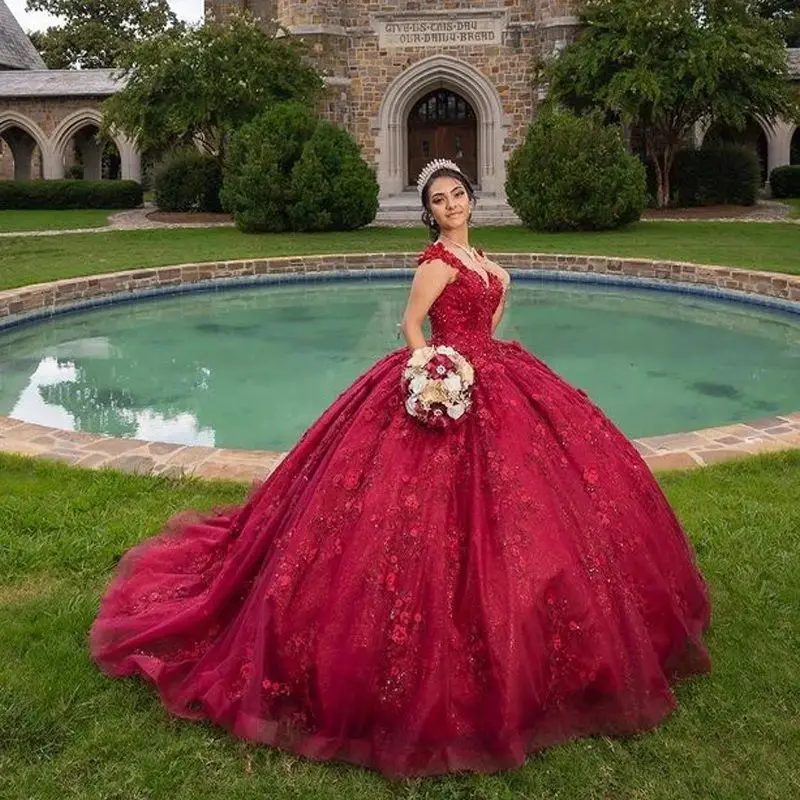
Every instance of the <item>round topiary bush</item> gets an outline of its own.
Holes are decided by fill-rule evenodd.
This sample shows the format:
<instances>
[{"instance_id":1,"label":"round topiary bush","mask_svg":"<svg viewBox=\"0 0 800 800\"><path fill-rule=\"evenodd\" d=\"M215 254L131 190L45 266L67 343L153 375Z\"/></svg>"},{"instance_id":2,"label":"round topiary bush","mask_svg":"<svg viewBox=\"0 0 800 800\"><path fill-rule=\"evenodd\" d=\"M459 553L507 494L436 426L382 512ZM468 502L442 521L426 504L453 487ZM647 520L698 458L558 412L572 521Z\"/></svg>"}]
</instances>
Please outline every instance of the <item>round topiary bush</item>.
<instances>
[{"instance_id":1,"label":"round topiary bush","mask_svg":"<svg viewBox=\"0 0 800 800\"><path fill-rule=\"evenodd\" d=\"M348 132L328 122L321 121L304 147L301 156L292 169L290 190L293 201L288 214L294 231L352 230L373 222L377 212L379 188L374 170L364 160L357 144Z\"/></svg>"},{"instance_id":2,"label":"round topiary bush","mask_svg":"<svg viewBox=\"0 0 800 800\"><path fill-rule=\"evenodd\" d=\"M800 198L800 165L792 165L790 166L783 166L775 168L771 171L769 180L772 194L774 198Z\"/></svg>"},{"instance_id":3,"label":"round topiary bush","mask_svg":"<svg viewBox=\"0 0 800 800\"><path fill-rule=\"evenodd\" d=\"M187 149L174 154L156 171L154 182L154 192L156 205L160 210L183 212L192 211L215 212L221 211L220 194L222 183L222 173L219 160L213 156L191 149Z\"/></svg>"},{"instance_id":4,"label":"round topiary bush","mask_svg":"<svg viewBox=\"0 0 800 800\"><path fill-rule=\"evenodd\" d=\"M279 232L291 229L290 207L292 203L291 182L292 169L300 159L305 145L316 129L318 121L312 110L300 103L286 102L277 105L240 128L232 137L227 150L222 195L223 208L233 213L237 227L246 232Z\"/></svg>"},{"instance_id":5,"label":"round topiary bush","mask_svg":"<svg viewBox=\"0 0 800 800\"><path fill-rule=\"evenodd\" d=\"M549 110L541 114L528 128L524 141L512 154L507 167L506 191L509 203L526 226L538 230L556 231L573 230L593 230L614 228L638 220L645 205L645 170L639 158L627 151L619 128L605 125L600 114L580 116L564 111Z\"/></svg>"}]
</instances>

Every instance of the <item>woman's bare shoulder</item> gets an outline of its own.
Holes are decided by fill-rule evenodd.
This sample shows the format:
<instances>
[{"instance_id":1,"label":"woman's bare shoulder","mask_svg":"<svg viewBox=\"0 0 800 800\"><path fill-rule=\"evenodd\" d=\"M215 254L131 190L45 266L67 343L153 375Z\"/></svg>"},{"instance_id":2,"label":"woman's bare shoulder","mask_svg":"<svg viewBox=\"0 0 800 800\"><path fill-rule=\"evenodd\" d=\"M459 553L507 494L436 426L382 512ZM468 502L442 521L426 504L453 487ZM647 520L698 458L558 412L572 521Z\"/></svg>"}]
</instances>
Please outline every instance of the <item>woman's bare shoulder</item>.
<instances>
[{"instance_id":1,"label":"woman's bare shoulder","mask_svg":"<svg viewBox=\"0 0 800 800\"><path fill-rule=\"evenodd\" d=\"M457 276L458 272L449 264L440 258L433 257L420 262L415 271L423 277L429 276L433 278L440 279L445 276L450 284Z\"/></svg>"}]
</instances>

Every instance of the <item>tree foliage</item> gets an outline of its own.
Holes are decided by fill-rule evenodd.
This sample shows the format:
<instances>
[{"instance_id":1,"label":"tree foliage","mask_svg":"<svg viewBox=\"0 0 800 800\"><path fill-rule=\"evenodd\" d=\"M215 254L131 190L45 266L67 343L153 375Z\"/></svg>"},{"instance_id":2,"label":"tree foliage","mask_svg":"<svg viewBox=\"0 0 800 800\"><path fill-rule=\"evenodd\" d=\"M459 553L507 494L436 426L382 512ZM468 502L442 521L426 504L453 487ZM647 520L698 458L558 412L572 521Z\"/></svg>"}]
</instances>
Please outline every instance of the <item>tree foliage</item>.
<instances>
[{"instance_id":1,"label":"tree foliage","mask_svg":"<svg viewBox=\"0 0 800 800\"><path fill-rule=\"evenodd\" d=\"M239 129L233 136L227 153L222 194L223 207L233 214L238 227L247 232L279 232L291 229L290 209L292 205L291 184L291 173L318 124L317 118L308 107L299 103L289 102L276 105Z\"/></svg>"},{"instance_id":2,"label":"tree foliage","mask_svg":"<svg viewBox=\"0 0 800 800\"><path fill-rule=\"evenodd\" d=\"M565 110L545 109L529 127L524 140L511 155L507 168L506 189L509 203L527 227L551 231L612 229L637 220L645 204L645 170L641 160L626 150L619 126L605 125L599 112L579 116Z\"/></svg>"},{"instance_id":3,"label":"tree foliage","mask_svg":"<svg viewBox=\"0 0 800 800\"><path fill-rule=\"evenodd\" d=\"M327 121L320 121L291 172L291 193L295 201L289 212L293 230L299 231L355 230L374 221L379 205L379 188L374 169L364 160L358 145L347 131Z\"/></svg>"},{"instance_id":4,"label":"tree foliage","mask_svg":"<svg viewBox=\"0 0 800 800\"><path fill-rule=\"evenodd\" d=\"M250 16L235 16L222 23L210 22L200 27L188 29L179 35L164 34L137 44L125 52L122 62L126 77L125 88L104 103L104 134L113 126L129 134L144 152L160 152L176 146L196 144L223 160L227 141L232 133L260 113L283 101L294 100L312 106L322 91L322 78L303 60L305 49L294 37L282 36L277 26L266 32Z\"/></svg>"},{"instance_id":5,"label":"tree foliage","mask_svg":"<svg viewBox=\"0 0 800 800\"><path fill-rule=\"evenodd\" d=\"M169 31L180 32L186 27L170 9L168 0L27 0L26 10L49 13L63 19L63 24L49 27L46 31L30 33L30 38L50 69L71 69L110 68L118 66L123 52L135 42L151 38Z\"/></svg>"},{"instance_id":6,"label":"tree foliage","mask_svg":"<svg viewBox=\"0 0 800 800\"><path fill-rule=\"evenodd\" d=\"M378 185L374 170L365 161L356 142L345 130L319 118L306 106L293 102L280 104L257 117L234 134L227 152L222 197L223 206L234 214L236 225L245 232L352 230L371 223L378 209Z\"/></svg>"},{"instance_id":7,"label":"tree foliage","mask_svg":"<svg viewBox=\"0 0 800 800\"><path fill-rule=\"evenodd\" d=\"M646 154L656 173L659 207L668 204L670 197L669 175L673 160L697 122L706 118L742 128L752 116L793 118L799 114L797 100L789 80L788 66L782 40L774 25L753 14L743 0L632 0L587 0L582 17L583 31L544 72L551 82L551 98L575 108L597 107L626 124L638 126L643 136Z\"/></svg>"},{"instance_id":8,"label":"tree foliage","mask_svg":"<svg viewBox=\"0 0 800 800\"><path fill-rule=\"evenodd\" d=\"M792 47L800 47L800 0L751 0L750 6L755 14L773 22L783 36L787 46Z\"/></svg>"}]
</instances>

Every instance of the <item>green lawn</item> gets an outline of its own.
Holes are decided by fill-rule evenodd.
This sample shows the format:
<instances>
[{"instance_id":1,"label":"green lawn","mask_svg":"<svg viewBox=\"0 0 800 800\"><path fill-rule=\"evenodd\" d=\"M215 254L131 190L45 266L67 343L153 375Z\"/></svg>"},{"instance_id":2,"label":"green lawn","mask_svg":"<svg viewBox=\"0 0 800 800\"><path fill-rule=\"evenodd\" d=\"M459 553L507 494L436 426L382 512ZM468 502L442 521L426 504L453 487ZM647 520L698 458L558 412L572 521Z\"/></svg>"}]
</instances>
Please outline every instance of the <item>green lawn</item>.
<instances>
[{"instance_id":1,"label":"green lawn","mask_svg":"<svg viewBox=\"0 0 800 800\"><path fill-rule=\"evenodd\" d=\"M778 202L788 205L792 207L792 211L790 216L794 218L800 218L800 198L783 198Z\"/></svg>"},{"instance_id":2,"label":"green lawn","mask_svg":"<svg viewBox=\"0 0 800 800\"><path fill-rule=\"evenodd\" d=\"M116 213L119 209L110 210L100 209L62 209L60 210L0 210L0 232L32 231L37 230L57 230L103 227L107 224L109 215Z\"/></svg>"},{"instance_id":3,"label":"green lawn","mask_svg":"<svg viewBox=\"0 0 800 800\"><path fill-rule=\"evenodd\" d=\"M170 264L263 256L366 251L419 251L427 243L422 229L370 228L350 233L246 235L232 228L210 229L168 229L3 239L0 248L0 289L80 275ZM518 251L610 255L684 260L800 274L800 226L790 224L642 222L620 231L593 233L538 234L521 228L479 228L474 231L473 242L491 252Z\"/></svg>"},{"instance_id":4,"label":"green lawn","mask_svg":"<svg viewBox=\"0 0 800 800\"><path fill-rule=\"evenodd\" d=\"M678 687L680 709L658 730L629 740L585 739L533 757L522 770L491 776L455 776L390 784L372 772L341 765L319 765L236 740L214 727L170 718L147 685L131 680L106 680L87 659L86 635L116 556L161 526L178 509L236 502L245 495L246 486L132 476L108 471L90 472L23 458L0 456L0 777L0 796L13 800L140 798L315 800L468 800L553 800L761 800L797 797L800 790L800 638L796 615L800 604L800 504L795 500L800 479L800 451L751 459L693 472L662 474L659 478L692 539L713 594L714 618L709 638L714 672Z\"/></svg>"}]
</instances>

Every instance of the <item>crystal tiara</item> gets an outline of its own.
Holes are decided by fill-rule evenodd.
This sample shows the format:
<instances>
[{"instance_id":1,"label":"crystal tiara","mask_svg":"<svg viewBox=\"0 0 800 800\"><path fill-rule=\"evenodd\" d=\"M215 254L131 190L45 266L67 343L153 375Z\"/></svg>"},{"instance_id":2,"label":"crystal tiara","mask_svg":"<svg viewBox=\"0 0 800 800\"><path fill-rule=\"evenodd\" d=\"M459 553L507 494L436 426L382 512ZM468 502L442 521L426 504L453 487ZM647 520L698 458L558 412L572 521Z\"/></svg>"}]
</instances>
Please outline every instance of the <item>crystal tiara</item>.
<instances>
[{"instance_id":1,"label":"crystal tiara","mask_svg":"<svg viewBox=\"0 0 800 800\"><path fill-rule=\"evenodd\" d=\"M424 188L433 173L440 169L446 168L457 172L463 174L458 165L453 161L446 159L435 159L427 164L421 171L417 180L417 189L421 198Z\"/></svg>"}]
</instances>

